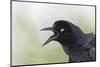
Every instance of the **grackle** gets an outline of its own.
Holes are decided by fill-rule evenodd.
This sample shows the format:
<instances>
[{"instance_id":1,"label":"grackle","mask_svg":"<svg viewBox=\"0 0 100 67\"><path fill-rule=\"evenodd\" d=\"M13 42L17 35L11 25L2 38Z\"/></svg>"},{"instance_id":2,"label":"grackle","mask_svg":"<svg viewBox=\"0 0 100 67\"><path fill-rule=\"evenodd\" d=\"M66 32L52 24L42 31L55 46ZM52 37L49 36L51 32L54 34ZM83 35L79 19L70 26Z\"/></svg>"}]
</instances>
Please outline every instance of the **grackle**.
<instances>
[{"instance_id":1,"label":"grackle","mask_svg":"<svg viewBox=\"0 0 100 67\"><path fill-rule=\"evenodd\" d=\"M43 45L43 46L52 41L56 41L60 43L64 51L68 56L69 54L69 62L79 62L84 61L82 62L87 61L95 61L96 59L96 38L95 34L91 33L85 33L77 26L68 21L63 20L60 20L56 21L53 25L53 27L50 27L42 29L41 31L47 30L48 31L53 31L54 33Z\"/></svg>"}]
</instances>

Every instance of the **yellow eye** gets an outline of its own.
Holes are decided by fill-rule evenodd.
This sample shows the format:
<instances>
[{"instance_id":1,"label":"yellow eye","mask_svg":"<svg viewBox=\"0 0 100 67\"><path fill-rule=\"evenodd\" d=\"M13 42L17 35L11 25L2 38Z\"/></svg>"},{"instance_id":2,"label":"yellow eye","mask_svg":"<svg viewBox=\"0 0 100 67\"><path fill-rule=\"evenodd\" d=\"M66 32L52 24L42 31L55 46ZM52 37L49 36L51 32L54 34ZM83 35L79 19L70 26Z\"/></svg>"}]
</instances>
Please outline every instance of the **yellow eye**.
<instances>
[{"instance_id":1,"label":"yellow eye","mask_svg":"<svg viewBox=\"0 0 100 67\"><path fill-rule=\"evenodd\" d=\"M65 31L64 30L64 28L60 29L61 32Z\"/></svg>"}]
</instances>

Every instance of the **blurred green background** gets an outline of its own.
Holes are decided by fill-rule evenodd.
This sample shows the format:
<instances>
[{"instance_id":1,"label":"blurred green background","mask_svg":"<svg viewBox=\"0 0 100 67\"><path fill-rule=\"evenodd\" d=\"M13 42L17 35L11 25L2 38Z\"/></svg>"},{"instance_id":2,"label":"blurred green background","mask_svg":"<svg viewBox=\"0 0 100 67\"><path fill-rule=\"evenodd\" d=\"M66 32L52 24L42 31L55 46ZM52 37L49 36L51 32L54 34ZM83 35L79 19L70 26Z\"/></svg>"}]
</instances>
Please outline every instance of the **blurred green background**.
<instances>
[{"instance_id":1,"label":"blurred green background","mask_svg":"<svg viewBox=\"0 0 100 67\"><path fill-rule=\"evenodd\" d=\"M36 3L18 2L12 2L12 64L15 65L19 65L36 64L40 64L53 63L68 62L68 55L65 54L61 46L58 42L53 41L47 44L46 46L42 47L43 43L54 33L50 32L41 32L40 30L43 28L47 27L51 27L56 20L66 20L70 21L74 24L80 27L82 31L86 32L84 33L88 33L92 32L95 33L95 9L94 7L84 6L66 5L50 4Z\"/></svg>"}]
</instances>

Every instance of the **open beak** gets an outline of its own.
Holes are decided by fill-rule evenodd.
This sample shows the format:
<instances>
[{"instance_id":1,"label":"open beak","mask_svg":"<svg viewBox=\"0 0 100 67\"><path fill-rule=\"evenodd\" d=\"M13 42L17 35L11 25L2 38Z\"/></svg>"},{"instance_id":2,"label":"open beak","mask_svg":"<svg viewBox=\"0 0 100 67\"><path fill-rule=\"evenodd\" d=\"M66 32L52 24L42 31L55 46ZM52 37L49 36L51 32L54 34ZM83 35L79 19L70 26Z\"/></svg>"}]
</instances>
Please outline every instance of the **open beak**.
<instances>
[{"instance_id":1,"label":"open beak","mask_svg":"<svg viewBox=\"0 0 100 67\"><path fill-rule=\"evenodd\" d=\"M50 36L46 42L41 46L43 46L50 42L54 40L58 37L58 34L54 33L54 35ZM57 32L52 28L54 27L48 27L50 28L45 28L39 31L50 31Z\"/></svg>"}]
</instances>

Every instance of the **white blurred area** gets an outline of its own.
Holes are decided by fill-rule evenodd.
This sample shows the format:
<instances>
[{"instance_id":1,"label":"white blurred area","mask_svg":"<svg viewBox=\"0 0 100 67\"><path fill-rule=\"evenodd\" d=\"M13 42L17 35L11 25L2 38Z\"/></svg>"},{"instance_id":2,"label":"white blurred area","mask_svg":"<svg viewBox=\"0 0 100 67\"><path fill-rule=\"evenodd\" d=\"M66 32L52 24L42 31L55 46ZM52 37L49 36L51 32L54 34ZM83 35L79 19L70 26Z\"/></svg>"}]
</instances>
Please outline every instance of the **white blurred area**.
<instances>
[{"instance_id":1,"label":"white blurred area","mask_svg":"<svg viewBox=\"0 0 100 67\"><path fill-rule=\"evenodd\" d=\"M60 44L56 42L52 42L48 44L44 47L41 47L44 42L54 33L51 32L41 32L40 30L43 28L47 27L51 27L57 19L58 20L65 20L69 21L78 26L86 33L90 33L91 32L95 33L95 8L93 7L85 6L67 5L51 4L41 3L37 3L19 2L14 2L16 1L12 2L12 38L13 54L12 52L13 65L34 64L54 63L64 62L68 62L68 56L64 53L62 48L61 48Z\"/></svg>"}]
</instances>

